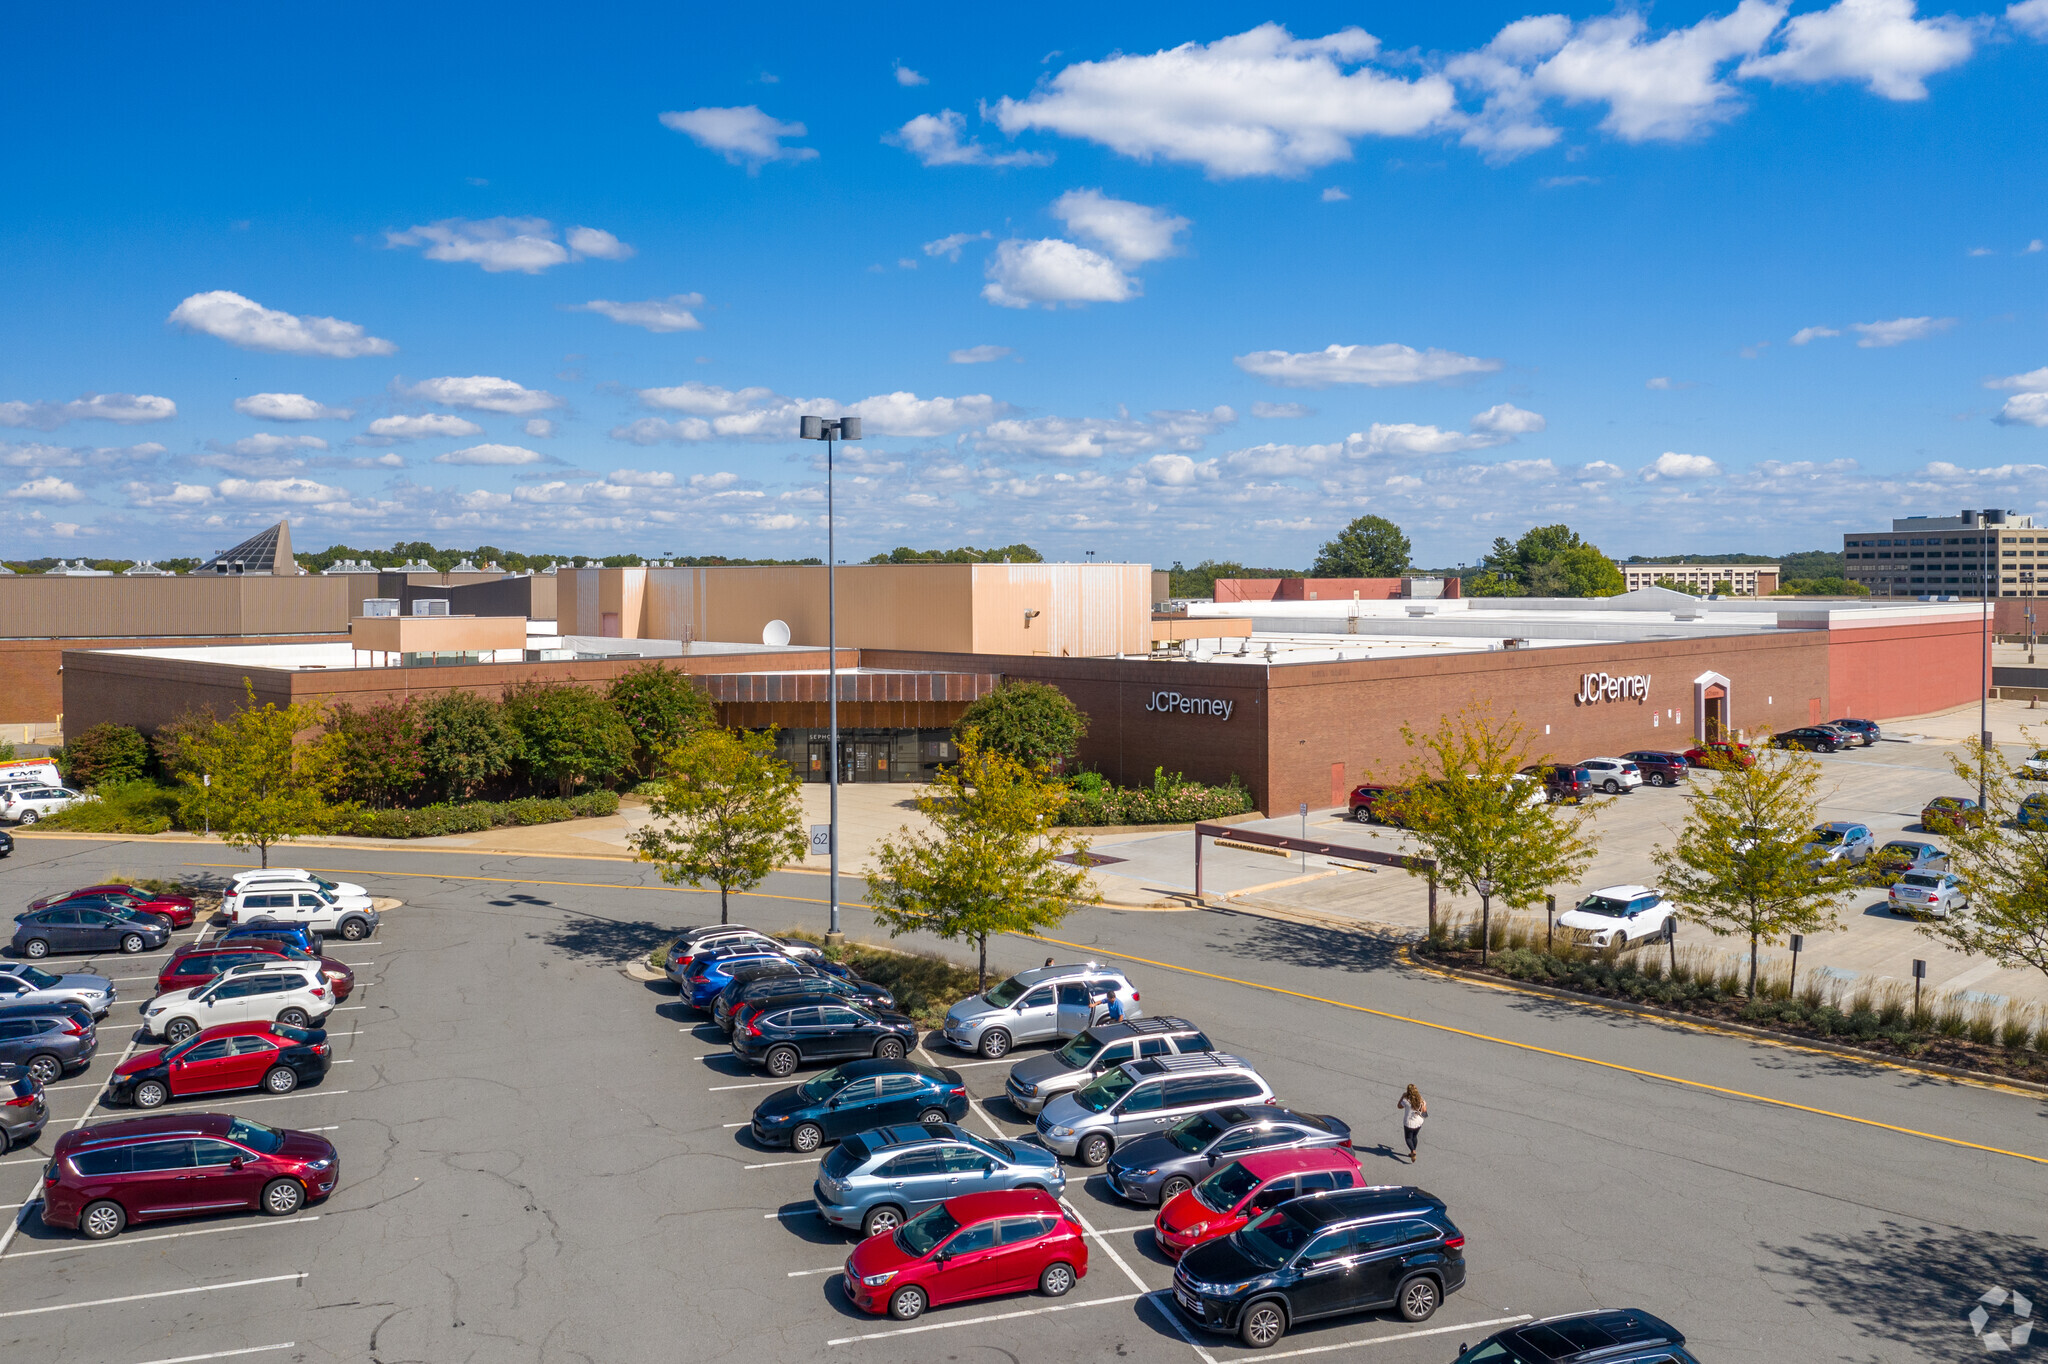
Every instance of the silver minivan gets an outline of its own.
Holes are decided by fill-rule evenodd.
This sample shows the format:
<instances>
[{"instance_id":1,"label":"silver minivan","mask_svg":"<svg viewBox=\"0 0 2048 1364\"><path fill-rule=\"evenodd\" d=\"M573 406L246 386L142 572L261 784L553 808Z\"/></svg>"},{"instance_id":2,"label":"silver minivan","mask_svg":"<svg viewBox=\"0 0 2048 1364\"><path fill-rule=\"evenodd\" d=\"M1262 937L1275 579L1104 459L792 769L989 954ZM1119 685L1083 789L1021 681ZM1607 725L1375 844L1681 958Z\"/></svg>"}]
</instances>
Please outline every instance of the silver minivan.
<instances>
[{"instance_id":1,"label":"silver minivan","mask_svg":"<svg viewBox=\"0 0 2048 1364\"><path fill-rule=\"evenodd\" d=\"M1140 1016L1138 992L1119 969L1090 962L1077 965L1053 965L1018 973L991 990L957 1002L948 1011L942 1033L948 1044L996 1060L1019 1043L1077 1036L1096 1021L1110 992L1117 994L1125 1019Z\"/></svg>"},{"instance_id":2,"label":"silver minivan","mask_svg":"<svg viewBox=\"0 0 2048 1364\"><path fill-rule=\"evenodd\" d=\"M1031 1056L1012 1065L1006 1084L1006 1096L1015 1109L1034 1117L1051 1099L1077 1090L1101 1073L1126 1061L1176 1054L1213 1051L1214 1047L1206 1035L1190 1021L1175 1017L1153 1017L1094 1025L1056 1051Z\"/></svg>"},{"instance_id":3,"label":"silver minivan","mask_svg":"<svg viewBox=\"0 0 2048 1364\"><path fill-rule=\"evenodd\" d=\"M1275 1102L1274 1091L1247 1061L1224 1053L1210 1052L1131 1061L1105 1073L1075 1093L1053 1099L1036 1118L1035 1138L1057 1153L1089 1166L1101 1166L1121 1144L1160 1132L1189 1115L1226 1104Z\"/></svg>"}]
</instances>

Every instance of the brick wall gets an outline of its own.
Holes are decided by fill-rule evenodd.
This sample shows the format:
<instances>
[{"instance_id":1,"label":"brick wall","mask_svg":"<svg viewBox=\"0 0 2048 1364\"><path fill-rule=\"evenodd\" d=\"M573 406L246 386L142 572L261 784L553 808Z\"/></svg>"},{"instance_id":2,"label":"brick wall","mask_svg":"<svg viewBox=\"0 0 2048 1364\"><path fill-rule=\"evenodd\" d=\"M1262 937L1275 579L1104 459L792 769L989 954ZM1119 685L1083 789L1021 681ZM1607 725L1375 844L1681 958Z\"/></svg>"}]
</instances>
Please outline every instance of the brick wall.
<instances>
[{"instance_id":1,"label":"brick wall","mask_svg":"<svg viewBox=\"0 0 2048 1364\"><path fill-rule=\"evenodd\" d=\"M1828 632L1830 683L1826 718L1852 717L1879 720L1930 713L1975 700L1984 677L1983 628L1980 620L1920 622L1901 626L1833 630Z\"/></svg>"},{"instance_id":2,"label":"brick wall","mask_svg":"<svg viewBox=\"0 0 2048 1364\"><path fill-rule=\"evenodd\" d=\"M67 728L76 733L82 727L68 719L64 690L63 655L71 650L193 646L195 641L186 637L143 638L124 637L104 639L0 639L0 724L45 724L67 715ZM346 632L339 634L234 637L233 644L314 643L346 641Z\"/></svg>"}]
</instances>

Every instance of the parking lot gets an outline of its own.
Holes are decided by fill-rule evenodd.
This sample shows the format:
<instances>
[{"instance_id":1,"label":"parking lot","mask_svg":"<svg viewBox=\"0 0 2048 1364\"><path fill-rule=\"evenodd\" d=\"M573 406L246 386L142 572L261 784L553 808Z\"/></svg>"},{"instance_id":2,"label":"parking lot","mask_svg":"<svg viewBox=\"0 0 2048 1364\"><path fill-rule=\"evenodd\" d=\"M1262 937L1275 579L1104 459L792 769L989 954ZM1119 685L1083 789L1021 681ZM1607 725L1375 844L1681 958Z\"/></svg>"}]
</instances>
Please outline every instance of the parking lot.
<instances>
[{"instance_id":1,"label":"parking lot","mask_svg":"<svg viewBox=\"0 0 2048 1364\"><path fill-rule=\"evenodd\" d=\"M1254 1358L1230 1340L1186 1334L1162 1299L1171 1268L1150 1244L1151 1210L1124 1205L1071 1165L1070 1205L1092 1234L1088 1277L1063 1299L1025 1294L936 1309L911 1327L854 1312L836 1281L852 1242L809 1211L816 1158L757 1148L746 1130L754 1104L782 1084L736 1066L722 1037L665 985L628 979L621 968L716 901L653 885L630 863L303 849L275 859L341 873L401 902L372 941L341 948L360 984L332 1026L339 1062L323 1084L285 1096L185 1101L323 1133L340 1147L342 1180L332 1199L287 1219L245 1214L139 1226L104 1244L46 1230L27 1208L0 1257L0 1349L9 1358L133 1364L236 1357L316 1360L874 1360ZM1575 1010L1407 971L1377 939L1240 914L1088 911L1075 914L1047 943L999 940L990 957L1007 968L1094 955L1122 960L1151 1014L1184 1014L1261 1070L1284 1101L1352 1123L1368 1179L1418 1184L1443 1197L1468 1237L1469 1284L1419 1328L1382 1313L1304 1325L1258 1358L1312 1354L1438 1364L1503 1320L1599 1306L1643 1305L1680 1323L1704 1360L1953 1359L1981 1352L1966 1314L1994 1284L2048 1298L2048 1262L2038 1241L2047 1102L1725 1037ZM11 903L108 875L222 875L217 849L28 838L0 870ZM53 1124L37 1147L0 1156L0 1202L31 1200L45 1152L70 1125L127 1115L93 1105L156 962L113 960L124 994L89 1074L61 1081ZM1001 1097L1007 1066L941 1050L914 1055L960 1071L975 1098L968 1128L1011 1136L1028 1126ZM783 874L735 915L764 927L823 924L820 878ZM1414 1080L1431 1100L1420 1165L1396 1163L1395 1095ZM873 936L864 914L848 910L848 931Z\"/></svg>"}]
</instances>

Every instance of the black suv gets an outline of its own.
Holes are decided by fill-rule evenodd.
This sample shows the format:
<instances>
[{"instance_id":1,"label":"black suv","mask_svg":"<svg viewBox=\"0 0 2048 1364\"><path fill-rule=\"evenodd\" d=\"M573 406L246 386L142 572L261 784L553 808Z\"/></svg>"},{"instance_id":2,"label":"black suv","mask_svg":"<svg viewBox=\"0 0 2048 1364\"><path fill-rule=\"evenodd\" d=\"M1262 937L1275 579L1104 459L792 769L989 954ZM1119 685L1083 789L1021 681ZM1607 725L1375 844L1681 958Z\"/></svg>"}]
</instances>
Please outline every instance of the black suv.
<instances>
[{"instance_id":1,"label":"black suv","mask_svg":"<svg viewBox=\"0 0 2048 1364\"><path fill-rule=\"evenodd\" d=\"M1406 1322L1421 1322L1433 1314L1445 1296L1461 1288L1465 1282L1464 1239L1439 1198L1413 1187L1382 1186L1312 1195L1285 1202L1228 1236L1195 1246L1178 1262L1172 1296L1180 1313L1204 1331L1236 1334L1245 1346L1259 1350L1275 1343L1294 1322L1392 1306Z\"/></svg>"},{"instance_id":2,"label":"black suv","mask_svg":"<svg viewBox=\"0 0 2048 1364\"><path fill-rule=\"evenodd\" d=\"M919 1043L915 1024L907 1015L891 1012L871 1012L838 1000L781 1002L744 1022L732 1035L732 1051L743 1063L760 1066L777 1079L791 1075L801 1062L845 1060L866 1057L900 1061Z\"/></svg>"},{"instance_id":3,"label":"black suv","mask_svg":"<svg viewBox=\"0 0 2048 1364\"><path fill-rule=\"evenodd\" d=\"M858 977L843 977L796 962L775 962L735 969L734 978L713 1001L710 1020L729 1036L734 1028L733 1015L741 1005L786 996L845 999L870 1009L894 1010L895 998L886 988Z\"/></svg>"},{"instance_id":4,"label":"black suv","mask_svg":"<svg viewBox=\"0 0 2048 1364\"><path fill-rule=\"evenodd\" d=\"M1667 1323L1637 1308L1576 1313L1507 1328L1470 1347L1461 1344L1456 1364L1612 1364L1697 1364L1696 1358L1682 1348L1685 1337Z\"/></svg>"}]
</instances>

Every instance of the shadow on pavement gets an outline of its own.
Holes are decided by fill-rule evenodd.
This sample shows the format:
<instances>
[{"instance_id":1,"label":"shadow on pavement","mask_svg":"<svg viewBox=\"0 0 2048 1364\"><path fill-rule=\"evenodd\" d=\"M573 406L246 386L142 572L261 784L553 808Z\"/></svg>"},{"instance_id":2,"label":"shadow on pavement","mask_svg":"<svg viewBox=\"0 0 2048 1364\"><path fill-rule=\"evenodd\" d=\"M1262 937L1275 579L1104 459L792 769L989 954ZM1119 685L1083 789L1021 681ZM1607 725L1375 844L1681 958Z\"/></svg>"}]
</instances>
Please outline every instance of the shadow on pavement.
<instances>
[{"instance_id":1,"label":"shadow on pavement","mask_svg":"<svg viewBox=\"0 0 2048 1364\"><path fill-rule=\"evenodd\" d=\"M1222 910L1212 911L1239 928L1243 936L1233 943L1220 945L1235 953L1260 960L1318 969L1365 972L1389 968L1398 963L1399 940Z\"/></svg>"},{"instance_id":2,"label":"shadow on pavement","mask_svg":"<svg viewBox=\"0 0 2048 1364\"><path fill-rule=\"evenodd\" d=\"M1983 1295L1995 1288L2026 1293L2048 1282L2048 1251L2029 1238L1887 1221L1873 1230L1852 1234L1816 1234L1795 1245L1765 1247L1777 1260L1759 1265L1765 1272L1792 1279L1790 1299L1795 1305L1837 1315L1877 1339L1909 1346L1928 1357L1955 1358L1981 1353L1969 1317ZM1987 1306L1985 1329L2006 1336L2020 1321L2009 1305Z\"/></svg>"},{"instance_id":3,"label":"shadow on pavement","mask_svg":"<svg viewBox=\"0 0 2048 1364\"><path fill-rule=\"evenodd\" d=\"M619 965L635 960L644 960L653 948L673 938L676 931L673 926L642 920L614 919L585 914L573 914L562 924L541 934L547 944L567 956L580 962Z\"/></svg>"}]
</instances>

